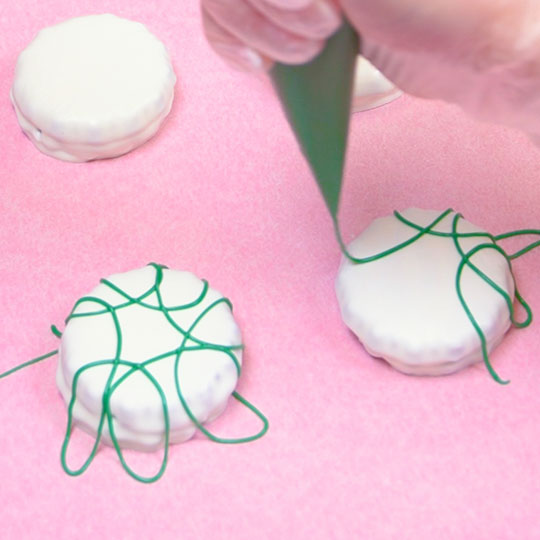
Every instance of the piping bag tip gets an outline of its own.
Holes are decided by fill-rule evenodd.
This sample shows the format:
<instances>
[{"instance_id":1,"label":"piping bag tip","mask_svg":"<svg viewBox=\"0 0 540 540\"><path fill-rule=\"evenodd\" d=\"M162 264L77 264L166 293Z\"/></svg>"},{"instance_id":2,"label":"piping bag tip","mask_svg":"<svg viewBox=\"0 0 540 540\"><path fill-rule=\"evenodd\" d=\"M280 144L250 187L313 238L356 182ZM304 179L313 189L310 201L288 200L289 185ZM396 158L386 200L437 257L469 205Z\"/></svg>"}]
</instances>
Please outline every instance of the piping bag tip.
<instances>
[{"instance_id":1,"label":"piping bag tip","mask_svg":"<svg viewBox=\"0 0 540 540\"><path fill-rule=\"evenodd\" d=\"M304 155L310 166L328 208L333 218L337 215L345 160L356 60L359 50L359 37L349 23L345 22L335 34L331 36L322 52L310 62L300 65L277 64L271 69L270 75L286 115Z\"/></svg>"}]
</instances>

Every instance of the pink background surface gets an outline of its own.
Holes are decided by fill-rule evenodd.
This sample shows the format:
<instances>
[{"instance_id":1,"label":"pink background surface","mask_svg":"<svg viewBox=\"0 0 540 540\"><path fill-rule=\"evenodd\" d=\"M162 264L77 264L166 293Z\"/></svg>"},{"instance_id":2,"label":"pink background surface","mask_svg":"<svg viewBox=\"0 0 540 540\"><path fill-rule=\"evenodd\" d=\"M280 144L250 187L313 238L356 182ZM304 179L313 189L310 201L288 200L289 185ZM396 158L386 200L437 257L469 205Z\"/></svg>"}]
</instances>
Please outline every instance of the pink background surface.
<instances>
[{"instance_id":1,"label":"pink background surface","mask_svg":"<svg viewBox=\"0 0 540 540\"><path fill-rule=\"evenodd\" d=\"M114 1L23 0L3 3L0 13L0 121L2 136L0 171L0 371L56 348L49 324L61 324L77 298L90 291L101 277L157 261L175 268L192 270L232 299L246 344L245 370L238 389L266 413L272 425L266 437L248 445L222 446L200 437L172 448L165 478L152 485L141 485L125 475L112 448L103 448L83 477L69 478L58 461L67 415L54 383L56 358L0 381L0 537L5 538L228 538L540 538L540 324L510 333L491 358L498 372L513 381L506 388L495 384L481 365L447 378L407 378L368 356L342 323L332 287L340 257L326 210L267 82L229 71L211 51L202 36L196 0L150 2ZM167 124L151 142L122 158L84 164L62 163L39 153L20 131L8 96L17 55L41 27L75 16L107 11L146 23L167 45L179 80L173 109ZM493 233L540 225L540 153L522 135L502 128L475 123L454 107L406 97L388 106L353 117L341 216L345 236L348 241L375 217L412 206L441 209L451 206ZM539 250L514 264L524 298L540 313ZM238 435L258 429L257 422L234 404L212 427L219 434ZM127 452L128 462L143 473L156 470L160 455ZM72 464L80 463L91 439L80 434L70 456Z\"/></svg>"}]
</instances>

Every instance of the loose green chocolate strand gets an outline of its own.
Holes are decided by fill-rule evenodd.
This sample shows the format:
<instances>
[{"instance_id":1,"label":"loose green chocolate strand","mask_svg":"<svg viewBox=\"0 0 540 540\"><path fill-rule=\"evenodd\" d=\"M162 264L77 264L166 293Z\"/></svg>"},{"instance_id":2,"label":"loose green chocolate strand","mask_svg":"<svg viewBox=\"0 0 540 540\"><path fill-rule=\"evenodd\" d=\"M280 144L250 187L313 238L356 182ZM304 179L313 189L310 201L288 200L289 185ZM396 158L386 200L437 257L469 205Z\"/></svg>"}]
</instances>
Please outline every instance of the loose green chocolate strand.
<instances>
[{"instance_id":1,"label":"loose green chocolate strand","mask_svg":"<svg viewBox=\"0 0 540 540\"><path fill-rule=\"evenodd\" d=\"M58 350L55 350L48 353L31 360L27 362L21 364L3 373L0 373L0 379L8 376L24 368L42 361L48 358L53 356L58 353Z\"/></svg>"},{"instance_id":2,"label":"loose green chocolate strand","mask_svg":"<svg viewBox=\"0 0 540 540\"><path fill-rule=\"evenodd\" d=\"M61 452L61 463L66 473L74 477L85 472L97 453L106 422L113 446L124 469L132 478L144 483L155 482L164 474L168 459L168 451L170 436L170 425L169 408L165 394L161 386L148 370L147 366L166 358L174 357L174 376L178 398L187 414L198 430L215 442L233 444L248 442L260 438L267 432L269 425L267 418L252 404L237 392L233 392L232 396L262 421L262 428L253 435L237 438L224 438L216 436L202 425L191 410L182 392L178 371L183 352L209 350L218 351L228 356L235 366L236 372L240 375L241 367L233 351L244 348L242 344L229 346L208 342L195 337L193 333L201 321L218 305L224 303L232 309L230 301L225 298L217 299L202 311L187 330L179 326L170 314L176 311L189 309L201 303L207 295L208 283L203 280L203 288L194 300L185 304L176 306L165 306L160 289L165 266L149 263L156 271L155 284L138 297L133 297L106 279L101 279L102 283L124 297L126 301L114 306L99 298L88 296L77 300L66 322L75 318L109 315L116 334L116 345L113 357L89 363L78 369L73 378L71 390L72 394L68 407L68 420ZM140 373L145 376L161 399L165 427L163 456L158 472L148 477L139 475L128 466L121 449L115 432L114 419L111 409L111 400L114 392L134 373ZM161 311L166 319L181 336L180 345L175 349L137 363L128 361L122 358L123 335L117 312L134 304L150 309ZM95 440L89 455L79 468L73 469L67 463L67 454L74 426L73 410L77 400L78 384L81 376L87 371L100 366L110 366L110 372L104 389L99 423ZM8 376L18 370L53 356L58 349L47 354L20 365L0 375L0 378ZM78 307L84 304L94 304L97 308L90 311L77 312ZM155 293L158 302L157 306L145 302L145 299ZM119 366L126 367L127 371L115 380ZM53 325L52 330L57 337L61 337L61 332Z\"/></svg>"},{"instance_id":3,"label":"loose green chocolate strand","mask_svg":"<svg viewBox=\"0 0 540 540\"><path fill-rule=\"evenodd\" d=\"M434 230L437 224L454 211L448 208L438 216L432 223L424 227L408 220L397 211L393 213L397 219L417 232L407 240L391 248L368 257L359 258L352 255L343 241L337 218L333 215L333 220L336 238L343 254L348 260L355 264L365 264L391 255L417 241L425 235L431 235L451 239L461 258L456 274L455 287L460 303L477 334L480 341L483 359L485 365L493 379L500 384L506 384L510 382L501 379L492 366L489 359L487 339L481 327L474 316L463 294L461 283L464 269L468 267L505 300L512 325L517 328L524 328L530 325L533 317L531 308L519 292L513 271L511 261L540 246L540 241L533 242L513 254L508 255L498 242L505 239L530 235L540 236L540 229L524 229L501 234L496 236L486 232L458 232L458 222L463 217L459 214L455 214L452 221L452 232L443 232ZM474 264L471 259L478 253L485 250L495 250L506 259L513 282L516 301L524 309L526 316L525 320L520 322L516 318L516 313L510 295ZM477 245L467 252L463 251L459 241L465 238L486 238L486 242Z\"/></svg>"}]
</instances>

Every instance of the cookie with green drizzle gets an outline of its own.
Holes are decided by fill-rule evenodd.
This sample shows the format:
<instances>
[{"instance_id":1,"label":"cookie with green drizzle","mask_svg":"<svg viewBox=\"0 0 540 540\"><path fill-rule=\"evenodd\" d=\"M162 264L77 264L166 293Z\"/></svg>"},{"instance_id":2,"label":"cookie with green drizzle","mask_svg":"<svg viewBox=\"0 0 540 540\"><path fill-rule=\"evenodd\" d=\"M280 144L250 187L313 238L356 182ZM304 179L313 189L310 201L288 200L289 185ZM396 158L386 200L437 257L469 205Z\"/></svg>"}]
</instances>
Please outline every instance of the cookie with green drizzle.
<instances>
[{"instance_id":1,"label":"cookie with green drizzle","mask_svg":"<svg viewBox=\"0 0 540 540\"><path fill-rule=\"evenodd\" d=\"M494 378L503 383L489 362L489 354L501 341L510 326L525 327L532 321L531 311L517 290L510 261L536 246L537 242L512 255L508 255L499 244L499 240L523 234L538 234L538 231L521 231L495 236L470 223L451 210L441 212L414 208L375 220L346 248L337 232L344 256L337 276L336 291L344 322L356 335L370 354L384 359L400 372L416 375L443 375L455 372L471 364L483 361ZM514 299L525 309L526 318L522 323L515 320Z\"/></svg>"},{"instance_id":2,"label":"cookie with green drizzle","mask_svg":"<svg viewBox=\"0 0 540 540\"><path fill-rule=\"evenodd\" d=\"M62 465L70 475L80 474L89 466L101 441L115 447L122 464L129 474L141 481L153 481L160 477L165 469L169 444L188 440L198 430L214 441L224 443L246 442L262 436L268 428L267 418L235 391L241 367L243 347L239 328L233 316L231 302L190 272L171 270L156 263L104 279L90 294L79 299L67 319L65 329L61 336L57 374L57 384L68 408L68 425L62 451ZM262 429L254 435L236 440L214 436L205 425L223 412L231 395L259 417L262 422ZM164 446L164 456L160 472L149 478L139 476L127 466L122 453L123 448L152 451ZM94 448L83 466L75 470L67 464L67 453L73 425L81 427L95 438Z\"/></svg>"}]
</instances>

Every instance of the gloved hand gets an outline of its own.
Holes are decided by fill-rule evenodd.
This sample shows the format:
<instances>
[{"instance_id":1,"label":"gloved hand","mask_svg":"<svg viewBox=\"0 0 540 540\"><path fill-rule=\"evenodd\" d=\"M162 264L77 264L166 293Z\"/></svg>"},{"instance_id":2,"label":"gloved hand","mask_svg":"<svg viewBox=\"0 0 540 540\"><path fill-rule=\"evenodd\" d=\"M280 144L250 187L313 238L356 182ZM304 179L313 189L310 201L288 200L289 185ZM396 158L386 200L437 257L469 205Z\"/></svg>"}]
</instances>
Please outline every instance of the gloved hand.
<instances>
[{"instance_id":1,"label":"gloved hand","mask_svg":"<svg viewBox=\"0 0 540 540\"><path fill-rule=\"evenodd\" d=\"M247 70L268 69L274 60L288 63L304 63L316 56L323 49L326 39L340 26L342 15L336 6L330 0L202 0L203 25L208 39L213 48L235 67Z\"/></svg>"},{"instance_id":2,"label":"gloved hand","mask_svg":"<svg viewBox=\"0 0 540 540\"><path fill-rule=\"evenodd\" d=\"M362 52L380 71L405 92L421 97L441 99L458 104L476 117L509 125L523 130L540 144L540 2L535 0L214 0L201 0L205 32L214 49L237 67L254 70L268 69L275 60L290 63L302 63L314 57L322 48L325 40L339 25L340 10L349 19L363 38Z\"/></svg>"}]
</instances>

